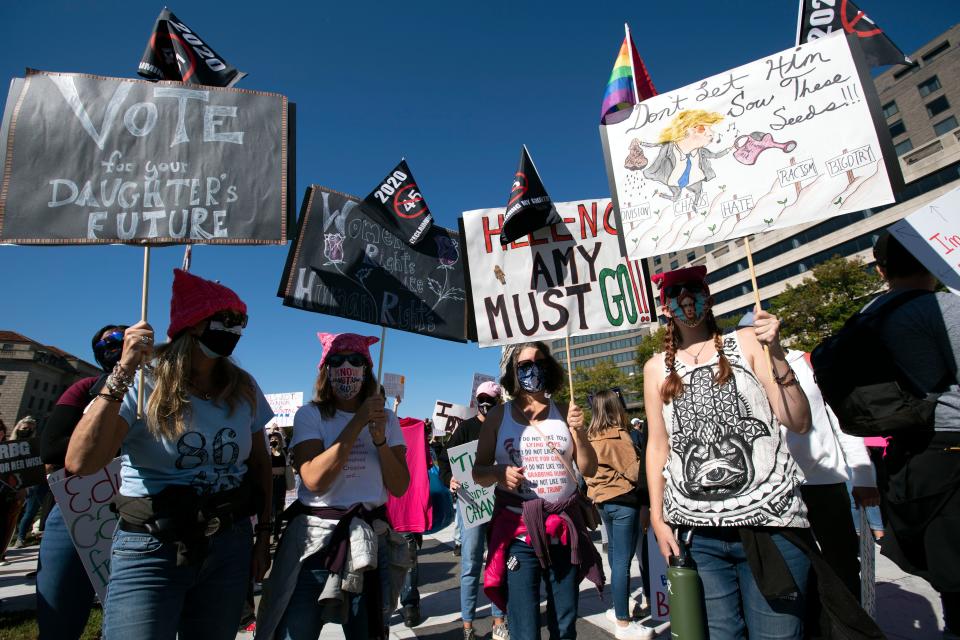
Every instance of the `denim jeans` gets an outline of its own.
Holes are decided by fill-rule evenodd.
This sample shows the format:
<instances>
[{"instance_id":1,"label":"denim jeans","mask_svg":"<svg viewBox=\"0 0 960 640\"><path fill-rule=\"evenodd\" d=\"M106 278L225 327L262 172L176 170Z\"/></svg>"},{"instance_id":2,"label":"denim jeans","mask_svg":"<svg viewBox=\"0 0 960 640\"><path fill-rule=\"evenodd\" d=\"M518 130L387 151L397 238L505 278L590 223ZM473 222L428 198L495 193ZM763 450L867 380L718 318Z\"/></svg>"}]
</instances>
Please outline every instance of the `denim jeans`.
<instances>
[{"instance_id":1,"label":"denim jeans","mask_svg":"<svg viewBox=\"0 0 960 640\"><path fill-rule=\"evenodd\" d=\"M532 547L523 541L515 540L508 549L508 559L517 558L516 570L507 570L507 610L511 640L539 640L541 623L540 610L541 580L545 583L547 606L547 622L550 638L563 640L576 638L576 621L578 613L578 592L577 568L571 564L569 547L557 545L550 545L551 565L546 569L542 569Z\"/></svg>"},{"instance_id":2,"label":"denim jeans","mask_svg":"<svg viewBox=\"0 0 960 640\"><path fill-rule=\"evenodd\" d=\"M772 538L782 555L799 590L795 596L768 601L759 590L739 539L723 539L702 534L694 534L691 551L703 584L710 640L742 640L749 634L750 640L802 639L806 587L810 564L806 555L780 534L773 533Z\"/></svg>"},{"instance_id":3,"label":"denim jeans","mask_svg":"<svg viewBox=\"0 0 960 640\"><path fill-rule=\"evenodd\" d=\"M410 570L406 574L400 592L400 606L404 607L408 606L415 607L419 606L420 598L419 587L419 572L418 551L422 547L423 535L415 533L402 533L403 536L407 542L413 560L413 564Z\"/></svg>"},{"instance_id":4,"label":"denim jeans","mask_svg":"<svg viewBox=\"0 0 960 640\"><path fill-rule=\"evenodd\" d=\"M323 559L319 553L306 559L301 567L296 586L282 618L273 637L282 640L317 640L324 625L321 608L317 603L330 572L322 567ZM347 623L343 625L344 637L350 639L356 638L361 639L372 637L375 633L368 633L368 621L366 596L362 593L350 596ZM381 592L383 596L381 618L386 628L390 613L387 598L390 588L389 552L387 546L387 537L383 536L379 538L378 551L378 566L385 569L370 570L363 575L365 580L378 576L381 582Z\"/></svg>"},{"instance_id":5,"label":"denim jeans","mask_svg":"<svg viewBox=\"0 0 960 640\"><path fill-rule=\"evenodd\" d=\"M454 511L455 515L453 541L455 545L461 545L464 528L460 510L457 506Z\"/></svg>"},{"instance_id":6,"label":"denim jeans","mask_svg":"<svg viewBox=\"0 0 960 640\"><path fill-rule=\"evenodd\" d=\"M209 548L203 563L195 566L176 567L177 551L175 544L162 542L150 534L115 531L111 552L111 574L104 610L104 640L168 640L215 639L234 640L241 619L250 571L253 535L249 519L244 519L228 530L208 538Z\"/></svg>"},{"instance_id":7,"label":"denim jeans","mask_svg":"<svg viewBox=\"0 0 960 640\"><path fill-rule=\"evenodd\" d=\"M636 507L610 503L602 503L600 511L600 515L607 533L607 558L610 565L614 610L618 620L626 621L632 619L629 605L630 589L630 571L639 533L638 509Z\"/></svg>"},{"instance_id":8,"label":"denim jeans","mask_svg":"<svg viewBox=\"0 0 960 640\"><path fill-rule=\"evenodd\" d=\"M39 640L75 640L80 637L87 623L94 600L94 590L67 529L59 505L55 505L49 514L40 546L36 587Z\"/></svg>"},{"instance_id":9,"label":"denim jeans","mask_svg":"<svg viewBox=\"0 0 960 640\"><path fill-rule=\"evenodd\" d=\"M489 524L483 524L473 528L464 528L462 535L461 562L462 566L461 571L460 598L462 621L471 623L475 618L479 590L482 583L481 578L483 570L483 557L486 544L486 535ZM491 604L493 618L502 618L504 614L496 605Z\"/></svg>"},{"instance_id":10,"label":"denim jeans","mask_svg":"<svg viewBox=\"0 0 960 640\"><path fill-rule=\"evenodd\" d=\"M40 510L44 496L50 490L45 482L31 487L27 491L27 498L23 514L18 526L17 536L19 540L24 540L30 532L35 518Z\"/></svg>"}]
</instances>

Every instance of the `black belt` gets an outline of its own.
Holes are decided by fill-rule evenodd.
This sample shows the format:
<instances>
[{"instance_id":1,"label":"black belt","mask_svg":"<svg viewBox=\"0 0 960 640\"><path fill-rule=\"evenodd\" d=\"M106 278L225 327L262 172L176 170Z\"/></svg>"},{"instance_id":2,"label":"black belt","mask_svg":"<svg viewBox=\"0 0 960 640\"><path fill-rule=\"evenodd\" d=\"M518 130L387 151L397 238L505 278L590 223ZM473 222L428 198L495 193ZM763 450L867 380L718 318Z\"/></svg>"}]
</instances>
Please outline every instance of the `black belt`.
<instances>
[{"instance_id":1,"label":"black belt","mask_svg":"<svg viewBox=\"0 0 960 640\"><path fill-rule=\"evenodd\" d=\"M183 538L185 536L172 535L168 535L176 529L166 529L161 524L147 523L140 525L129 522L125 520L121 517L118 521L117 527L122 531L132 533L150 534L160 539L171 540L175 540ZM210 537L224 532L230 529L236 521L234 518L228 515L216 516L208 520L202 532L203 537Z\"/></svg>"}]
</instances>

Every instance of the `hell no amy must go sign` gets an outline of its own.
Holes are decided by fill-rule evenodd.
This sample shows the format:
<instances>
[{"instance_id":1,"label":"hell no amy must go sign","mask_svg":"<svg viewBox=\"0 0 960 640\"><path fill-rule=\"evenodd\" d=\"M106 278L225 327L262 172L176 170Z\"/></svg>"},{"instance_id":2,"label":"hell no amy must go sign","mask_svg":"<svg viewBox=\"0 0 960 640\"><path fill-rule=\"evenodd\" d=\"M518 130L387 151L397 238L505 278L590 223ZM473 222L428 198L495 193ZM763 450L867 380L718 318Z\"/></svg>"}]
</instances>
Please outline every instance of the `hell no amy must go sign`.
<instances>
[{"instance_id":1,"label":"hell no amy must go sign","mask_svg":"<svg viewBox=\"0 0 960 640\"><path fill-rule=\"evenodd\" d=\"M0 241L17 244L173 243L284 244L295 214L293 182L293 107L283 95L253 91L73 74L30 71L25 78L12 80L0 130L0 165L4 170L0 187Z\"/></svg>"}]
</instances>

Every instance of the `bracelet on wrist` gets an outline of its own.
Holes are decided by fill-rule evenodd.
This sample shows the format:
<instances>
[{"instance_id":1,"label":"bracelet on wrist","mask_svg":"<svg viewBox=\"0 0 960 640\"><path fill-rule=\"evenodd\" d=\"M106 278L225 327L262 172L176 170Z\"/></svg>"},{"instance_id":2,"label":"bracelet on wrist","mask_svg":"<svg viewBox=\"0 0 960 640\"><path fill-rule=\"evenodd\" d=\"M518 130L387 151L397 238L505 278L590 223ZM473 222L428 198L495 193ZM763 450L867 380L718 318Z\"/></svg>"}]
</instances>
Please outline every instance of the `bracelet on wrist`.
<instances>
[{"instance_id":1,"label":"bracelet on wrist","mask_svg":"<svg viewBox=\"0 0 960 640\"><path fill-rule=\"evenodd\" d=\"M386 438L385 438L379 442L380 443L374 442L373 443L376 448L379 448L385 445L386 443Z\"/></svg>"},{"instance_id":2,"label":"bracelet on wrist","mask_svg":"<svg viewBox=\"0 0 960 640\"><path fill-rule=\"evenodd\" d=\"M96 397L104 399L110 402L121 403L124 398L108 393L98 393Z\"/></svg>"}]
</instances>

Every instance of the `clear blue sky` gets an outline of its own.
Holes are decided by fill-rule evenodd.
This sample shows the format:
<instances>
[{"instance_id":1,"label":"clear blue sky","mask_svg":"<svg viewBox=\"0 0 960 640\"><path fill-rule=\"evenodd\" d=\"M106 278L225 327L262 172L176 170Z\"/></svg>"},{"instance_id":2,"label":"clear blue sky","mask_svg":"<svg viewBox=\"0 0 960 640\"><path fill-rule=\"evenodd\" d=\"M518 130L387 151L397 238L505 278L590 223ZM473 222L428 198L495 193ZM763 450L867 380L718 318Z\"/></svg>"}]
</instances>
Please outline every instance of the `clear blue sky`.
<instances>
[{"instance_id":1,"label":"clear blue sky","mask_svg":"<svg viewBox=\"0 0 960 640\"><path fill-rule=\"evenodd\" d=\"M527 143L553 199L562 201L609 195L597 127L601 96L628 21L657 89L664 92L793 45L797 1L729 2L527 2L253 2L238 0L229 2L185 2L170 8L235 66L249 74L238 86L282 93L297 103L297 202L310 182L363 196L401 156L406 156L440 225L454 228L461 211L505 204L521 143ZM89 334L106 322L135 322L139 317L142 250L129 247L20 247L0 246L2 280L0 326L61 347L91 361ZM0 73L5 80L22 75L25 68L133 77L161 2L6 1L0 9L0 41L4 42ZM235 355L268 392L311 390L320 350L315 331L380 333L378 327L283 307L276 293L287 247L200 247L195 248L193 272L232 286L248 304L252 321ZM429 416L436 398L466 403L474 371L496 373L500 350L440 341L391 330L387 340L384 370L406 374L408 390L401 415ZM859 2L907 53L960 20L960 4L955 0L863 0ZM159 333L167 328L172 268L181 262L182 246L154 250L149 317Z\"/></svg>"}]
</instances>

